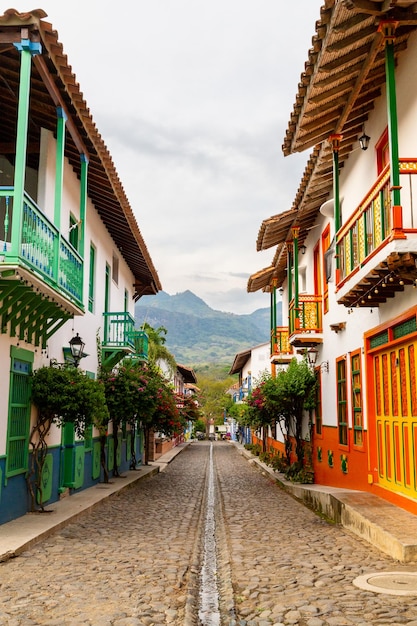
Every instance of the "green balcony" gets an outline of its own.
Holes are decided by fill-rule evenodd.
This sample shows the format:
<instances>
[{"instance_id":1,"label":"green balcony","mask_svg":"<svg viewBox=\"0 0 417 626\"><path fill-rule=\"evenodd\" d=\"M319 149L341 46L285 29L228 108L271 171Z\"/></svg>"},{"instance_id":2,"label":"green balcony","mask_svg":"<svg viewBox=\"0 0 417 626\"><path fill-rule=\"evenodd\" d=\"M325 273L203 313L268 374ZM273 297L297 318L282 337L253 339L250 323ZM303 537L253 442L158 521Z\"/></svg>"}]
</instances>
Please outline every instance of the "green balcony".
<instances>
[{"instance_id":1,"label":"green balcony","mask_svg":"<svg viewBox=\"0 0 417 626\"><path fill-rule=\"evenodd\" d=\"M12 239L14 192L13 187L0 187L0 304L1 332L44 347L50 336L69 318L83 313L82 293L83 289L83 259L46 216L31 198L25 192L17 238Z\"/></svg>"},{"instance_id":2,"label":"green balcony","mask_svg":"<svg viewBox=\"0 0 417 626\"><path fill-rule=\"evenodd\" d=\"M132 315L127 312L103 312L104 322L104 335L102 344L103 364L106 368L114 367L121 360L127 357L138 360L147 361L148 357L148 337L144 331L135 330L135 321Z\"/></svg>"},{"instance_id":3,"label":"green balcony","mask_svg":"<svg viewBox=\"0 0 417 626\"><path fill-rule=\"evenodd\" d=\"M415 220L414 199L417 192L417 159L400 159L401 207L392 206L391 195L392 189L390 170L388 166L383 170L366 196L350 217L337 233L337 257L339 261L336 276L339 303L348 306L377 306L404 289L404 285L412 284L417 277L416 267L417 249L417 224Z\"/></svg>"}]
</instances>

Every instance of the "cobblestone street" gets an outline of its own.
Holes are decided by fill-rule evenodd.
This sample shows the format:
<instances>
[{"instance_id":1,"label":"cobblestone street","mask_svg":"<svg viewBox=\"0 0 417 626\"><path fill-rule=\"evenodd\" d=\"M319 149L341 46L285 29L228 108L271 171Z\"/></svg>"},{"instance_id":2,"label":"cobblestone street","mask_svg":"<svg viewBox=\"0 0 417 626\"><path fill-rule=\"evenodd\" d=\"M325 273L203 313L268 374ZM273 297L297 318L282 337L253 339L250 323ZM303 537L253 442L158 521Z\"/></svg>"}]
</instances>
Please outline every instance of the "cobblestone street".
<instances>
[{"instance_id":1,"label":"cobblestone street","mask_svg":"<svg viewBox=\"0 0 417 626\"><path fill-rule=\"evenodd\" d=\"M199 616L200 576L204 539L204 514L207 497L207 477L212 446L214 470L218 590L222 626L254 626L281 625L318 626L366 625L379 626L383 624L417 626L417 599L361 590L351 581L367 572L416 571L415 565L398 564L339 527L326 522L284 492L243 458L232 444L199 442L188 447L160 474L138 481L135 485L100 504L94 510L17 557L0 564L0 625L11 626L47 625L52 626L163 626L193 626L202 623Z\"/></svg>"}]
</instances>

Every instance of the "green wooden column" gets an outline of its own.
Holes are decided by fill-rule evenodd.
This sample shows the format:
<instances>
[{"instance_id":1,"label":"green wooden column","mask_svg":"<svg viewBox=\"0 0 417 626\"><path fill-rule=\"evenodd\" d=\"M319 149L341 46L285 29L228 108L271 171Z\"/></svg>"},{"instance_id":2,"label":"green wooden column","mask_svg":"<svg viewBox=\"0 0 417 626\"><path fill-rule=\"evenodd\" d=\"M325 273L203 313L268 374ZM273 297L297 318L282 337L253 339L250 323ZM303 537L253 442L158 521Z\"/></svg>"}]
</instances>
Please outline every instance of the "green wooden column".
<instances>
[{"instance_id":1,"label":"green wooden column","mask_svg":"<svg viewBox=\"0 0 417 626\"><path fill-rule=\"evenodd\" d=\"M79 249L78 251L83 260L85 259L85 233L86 223L87 201L87 191L88 169L89 162L87 156L81 153L80 158L81 169L80 184L80 230ZM81 292L84 294L84 270L82 273L82 283ZM84 295L83 296L83 302L84 300Z\"/></svg>"},{"instance_id":2,"label":"green wooden column","mask_svg":"<svg viewBox=\"0 0 417 626\"><path fill-rule=\"evenodd\" d=\"M61 228L61 219L62 197L63 187L64 165L65 137L65 127L67 116L61 107L57 107L57 137L56 160L55 185L54 212L54 224L60 232Z\"/></svg>"},{"instance_id":3,"label":"green wooden column","mask_svg":"<svg viewBox=\"0 0 417 626\"><path fill-rule=\"evenodd\" d=\"M393 231L398 231L401 236L403 226L400 188L400 172L398 138L398 124L396 94L395 68L394 45L397 22L390 20L380 22L379 31L383 33L385 40L385 59L386 81L387 107L388 125L389 147L391 179L391 191L393 226Z\"/></svg>"},{"instance_id":4,"label":"green wooden column","mask_svg":"<svg viewBox=\"0 0 417 626\"><path fill-rule=\"evenodd\" d=\"M21 54L21 59L19 89L18 114L17 121L14 184L13 217L12 221L11 246L11 256L17 258L19 253L19 244L21 236L23 213L23 205L25 186L25 177L29 110L30 90L31 64L32 56L42 53L41 43L35 43L27 39L22 39L21 42L14 44Z\"/></svg>"},{"instance_id":5,"label":"green wooden column","mask_svg":"<svg viewBox=\"0 0 417 626\"><path fill-rule=\"evenodd\" d=\"M300 227L296 226L292 228L293 240L293 250L294 272L294 330L298 329L299 325L299 282L298 259L298 239Z\"/></svg>"},{"instance_id":6,"label":"green wooden column","mask_svg":"<svg viewBox=\"0 0 417 626\"><path fill-rule=\"evenodd\" d=\"M80 188L80 222L81 220L80 229L79 254L84 260L85 254L85 228L86 218L87 196L87 188L88 168L89 162L87 156L81 153L80 158L81 167Z\"/></svg>"},{"instance_id":7,"label":"green wooden column","mask_svg":"<svg viewBox=\"0 0 417 626\"><path fill-rule=\"evenodd\" d=\"M340 142L343 136L339 134L332 134L329 139L332 145L333 155L333 186L334 208L334 217L335 233L337 234L341 226L340 198L339 177L339 156ZM340 259L337 239L336 241L336 285L340 279Z\"/></svg>"},{"instance_id":8,"label":"green wooden column","mask_svg":"<svg viewBox=\"0 0 417 626\"><path fill-rule=\"evenodd\" d=\"M274 345L276 342L276 335L277 331L276 330L277 325L276 302L276 279L273 279L272 285L271 298L271 349L270 347L271 356L274 352Z\"/></svg>"},{"instance_id":9,"label":"green wooden column","mask_svg":"<svg viewBox=\"0 0 417 626\"><path fill-rule=\"evenodd\" d=\"M290 305L292 298L292 242L287 242L287 284L288 290L287 288L288 296L288 320L289 332L290 334L294 331L292 320L292 315L290 309Z\"/></svg>"}]
</instances>

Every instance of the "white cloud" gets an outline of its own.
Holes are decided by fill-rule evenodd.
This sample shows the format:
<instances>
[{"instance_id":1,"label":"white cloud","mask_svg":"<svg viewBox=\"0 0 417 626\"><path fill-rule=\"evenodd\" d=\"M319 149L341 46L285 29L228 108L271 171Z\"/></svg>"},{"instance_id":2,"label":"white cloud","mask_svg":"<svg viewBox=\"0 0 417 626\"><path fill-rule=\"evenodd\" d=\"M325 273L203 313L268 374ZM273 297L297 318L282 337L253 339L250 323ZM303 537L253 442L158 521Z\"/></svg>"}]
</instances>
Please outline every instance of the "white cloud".
<instances>
[{"instance_id":1,"label":"white cloud","mask_svg":"<svg viewBox=\"0 0 417 626\"><path fill-rule=\"evenodd\" d=\"M64 47L99 130L110 151L165 291L171 294L189 289L212 307L237 313L246 313L269 304L268 294L246 294L247 277L272 263L274 250L256 253L256 239L262 220L289 208L296 193L308 155L282 157L281 146L322 0L299 0L290 4L277 0L176 0L121 0L116 4L107 0L72 0L70 12L66 3L44 0L42 4Z\"/></svg>"}]
</instances>

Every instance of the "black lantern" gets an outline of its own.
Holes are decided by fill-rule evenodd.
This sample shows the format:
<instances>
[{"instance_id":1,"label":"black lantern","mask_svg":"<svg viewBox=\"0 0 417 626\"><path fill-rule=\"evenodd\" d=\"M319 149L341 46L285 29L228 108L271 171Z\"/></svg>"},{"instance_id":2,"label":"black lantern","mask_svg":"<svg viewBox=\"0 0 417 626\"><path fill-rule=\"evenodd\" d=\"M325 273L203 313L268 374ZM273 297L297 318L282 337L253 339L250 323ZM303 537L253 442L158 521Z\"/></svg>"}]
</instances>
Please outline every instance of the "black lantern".
<instances>
[{"instance_id":1,"label":"black lantern","mask_svg":"<svg viewBox=\"0 0 417 626\"><path fill-rule=\"evenodd\" d=\"M307 352L307 356L308 362L311 367L314 367L316 363L318 354L318 350L315 348L310 348Z\"/></svg>"},{"instance_id":2,"label":"black lantern","mask_svg":"<svg viewBox=\"0 0 417 626\"><path fill-rule=\"evenodd\" d=\"M73 359L75 367L78 367L80 361L83 356L83 352L85 345L78 333L69 342L70 347L71 355Z\"/></svg>"},{"instance_id":3,"label":"black lantern","mask_svg":"<svg viewBox=\"0 0 417 626\"><path fill-rule=\"evenodd\" d=\"M370 140L370 138L364 131L363 133L359 138L359 143L362 150L366 151L368 148Z\"/></svg>"}]
</instances>

